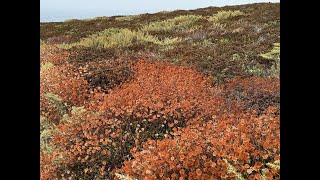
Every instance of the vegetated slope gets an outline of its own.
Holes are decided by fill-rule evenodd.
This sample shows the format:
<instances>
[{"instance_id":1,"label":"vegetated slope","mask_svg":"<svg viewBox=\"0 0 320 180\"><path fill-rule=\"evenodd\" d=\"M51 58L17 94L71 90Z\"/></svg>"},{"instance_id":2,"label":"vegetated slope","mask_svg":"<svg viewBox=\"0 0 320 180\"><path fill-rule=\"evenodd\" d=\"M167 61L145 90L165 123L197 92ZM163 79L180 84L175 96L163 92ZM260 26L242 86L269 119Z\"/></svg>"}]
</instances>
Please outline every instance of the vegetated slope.
<instances>
[{"instance_id":1,"label":"vegetated slope","mask_svg":"<svg viewBox=\"0 0 320 180\"><path fill-rule=\"evenodd\" d=\"M84 20L70 20L60 23L41 23L40 58L40 158L41 179L214 179L280 179L280 105L280 86L279 82L280 60L279 4L261 3L238 6L212 7L186 11L163 12L130 16L101 17Z\"/></svg>"}]
</instances>

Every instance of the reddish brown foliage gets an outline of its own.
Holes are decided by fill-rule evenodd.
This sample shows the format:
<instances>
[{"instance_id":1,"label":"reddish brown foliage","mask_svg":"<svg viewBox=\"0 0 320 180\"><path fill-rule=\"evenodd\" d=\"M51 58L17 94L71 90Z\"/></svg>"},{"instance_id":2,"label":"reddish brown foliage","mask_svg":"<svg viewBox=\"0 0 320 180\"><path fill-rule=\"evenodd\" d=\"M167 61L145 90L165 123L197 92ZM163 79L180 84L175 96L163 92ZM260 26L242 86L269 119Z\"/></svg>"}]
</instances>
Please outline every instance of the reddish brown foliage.
<instances>
[{"instance_id":1,"label":"reddish brown foliage","mask_svg":"<svg viewBox=\"0 0 320 180\"><path fill-rule=\"evenodd\" d=\"M62 66L55 66L47 70L40 73L40 110L41 114L54 122L58 121L59 117L61 118L58 113L56 108L52 107L49 103L44 94L51 93L57 95L62 99L62 103L67 103L66 107L77 106L81 106L86 104L86 100L89 96L88 92L90 88L85 80L78 75L72 74L72 65L66 65Z\"/></svg>"},{"instance_id":2,"label":"reddish brown foliage","mask_svg":"<svg viewBox=\"0 0 320 180\"><path fill-rule=\"evenodd\" d=\"M68 51L65 51L59 50L53 47L46 47L40 50L40 63L45 63L50 62L55 65L61 64L65 63L68 58L69 58L70 54Z\"/></svg>"},{"instance_id":3,"label":"reddish brown foliage","mask_svg":"<svg viewBox=\"0 0 320 180\"><path fill-rule=\"evenodd\" d=\"M63 123L57 126L58 133L55 136L52 142L57 146L60 152L68 159L63 162L74 175L81 177L85 174L91 178L98 174L105 178L113 177L108 173L102 174L97 166L93 165L106 161L107 163L100 165L105 169L109 169L108 172L115 168L120 168L123 161L130 155L129 150L133 148L139 149L140 143L149 138L157 139L161 138L175 127L185 126L190 119L197 117L203 121L212 117L209 115L216 111L215 105L219 103L218 99L210 85L210 80L194 70L163 63L153 63L140 61L135 64L135 76L133 80L116 88L105 95L98 93L92 102L88 112L84 115L80 117L74 116L70 123ZM99 106L102 113L98 116L93 114ZM91 172L84 173L85 168L91 168Z\"/></svg>"},{"instance_id":4,"label":"reddish brown foliage","mask_svg":"<svg viewBox=\"0 0 320 180\"><path fill-rule=\"evenodd\" d=\"M53 160L54 162L54 158L53 156L49 154L45 154L41 149L40 152L40 179L43 180L55 179L57 178L55 173L52 173L56 171L56 165L55 167Z\"/></svg>"},{"instance_id":5,"label":"reddish brown foliage","mask_svg":"<svg viewBox=\"0 0 320 180\"><path fill-rule=\"evenodd\" d=\"M279 172L267 166L266 162L272 162L279 157L280 147L279 116L273 114L274 109L264 115L258 116L251 113L246 114L225 116L207 123L201 123L197 118L195 121L200 123L189 126L185 128L180 128L172 133L173 138L167 138L161 141L149 140L145 143L141 152L133 152L134 159L126 162L123 168L117 171L139 179L167 179L165 178L176 179L182 178L187 179L233 179L235 174L227 174L227 164L222 160L225 159L239 172L244 175L246 179L251 176L258 176L262 171L266 172L267 179L279 179Z\"/></svg>"},{"instance_id":6,"label":"reddish brown foliage","mask_svg":"<svg viewBox=\"0 0 320 180\"><path fill-rule=\"evenodd\" d=\"M210 87L210 80L197 71L179 66L175 66L167 63L155 63L140 61L135 64L135 76L133 80L120 87L115 89L105 96L105 99L101 109L111 115L118 117L136 117L132 120L139 120L147 119L149 122L158 120L171 119L170 123L173 123L173 119L178 120L180 119L187 120L198 115L217 112L216 107L221 99L218 99L214 89Z\"/></svg>"},{"instance_id":7,"label":"reddish brown foliage","mask_svg":"<svg viewBox=\"0 0 320 180\"><path fill-rule=\"evenodd\" d=\"M276 100L263 101L259 114L251 111L243 114L244 109L250 109L251 103L260 98L259 94L269 93L273 94L279 91L273 81L259 78L245 79L236 79L221 87L212 87L210 79L195 70L160 62L153 62L139 61L133 66L134 75L131 80L111 90L106 94L97 89L87 93L88 84L81 76L73 71L72 65L57 66L42 73L42 95L46 92L52 92L59 95L66 102L71 105L80 106L85 105L87 111L79 114L70 114L70 122L62 122L55 127L55 131L51 143L56 147L52 157L63 156L60 160L55 157L55 162L43 159L42 178L51 176L61 179L75 178L96 179L113 179L115 171L127 174L133 177L149 179L177 179L181 178L198 179L234 179L233 175L226 172L227 166L223 159L225 159L247 178L253 178L263 171L269 178L279 179L279 172L264 165L279 158L280 150L278 106L270 107L264 112L265 106L276 105ZM246 95L237 106L237 90ZM47 113L48 109L42 111Z\"/></svg>"},{"instance_id":8,"label":"reddish brown foliage","mask_svg":"<svg viewBox=\"0 0 320 180\"><path fill-rule=\"evenodd\" d=\"M110 179L113 176L108 172L116 167L120 167L125 157L122 153L128 154L131 145L123 142L124 141L131 142L133 137L124 137L125 133L121 128L121 122L114 119L107 119L101 116L93 115L92 112L86 112L81 114L75 115L71 117L71 122L67 123L60 123L57 127L58 133L56 133L52 142L57 147L54 153L63 155L64 159L59 162L61 167L54 172L59 178L66 177L64 178L73 177L83 177L86 179L93 179L97 177ZM71 173L65 173L69 171Z\"/></svg>"}]
</instances>

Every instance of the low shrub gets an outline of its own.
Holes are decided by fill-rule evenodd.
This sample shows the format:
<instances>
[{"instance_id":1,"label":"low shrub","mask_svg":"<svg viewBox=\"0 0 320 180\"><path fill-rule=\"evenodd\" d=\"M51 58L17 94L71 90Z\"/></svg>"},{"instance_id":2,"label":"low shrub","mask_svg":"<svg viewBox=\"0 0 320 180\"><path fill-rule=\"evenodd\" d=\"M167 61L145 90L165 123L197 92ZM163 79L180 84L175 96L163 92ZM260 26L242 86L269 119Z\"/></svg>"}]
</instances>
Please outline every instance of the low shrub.
<instances>
[{"instance_id":1,"label":"low shrub","mask_svg":"<svg viewBox=\"0 0 320 180\"><path fill-rule=\"evenodd\" d=\"M46 62L48 63L41 64L41 69L39 70L44 71L45 71L53 67L54 65L50 62Z\"/></svg>"},{"instance_id":2,"label":"low shrub","mask_svg":"<svg viewBox=\"0 0 320 180\"><path fill-rule=\"evenodd\" d=\"M280 58L280 43L274 43L273 46L274 46L272 50L269 52L260 54L258 55L266 59L271 60L275 60Z\"/></svg>"},{"instance_id":3,"label":"low shrub","mask_svg":"<svg viewBox=\"0 0 320 180\"><path fill-rule=\"evenodd\" d=\"M207 19L211 22L220 22L228 19L233 17L242 16L246 14L238 10L234 11L228 10L230 11L218 11L218 13L214 14Z\"/></svg>"},{"instance_id":4,"label":"low shrub","mask_svg":"<svg viewBox=\"0 0 320 180\"><path fill-rule=\"evenodd\" d=\"M200 123L184 128L178 128L172 133L172 137L168 137L162 140L149 140L143 144L143 151L132 151L134 159L125 162L123 167L116 172L125 174L132 178L144 179L230 179L242 177L245 179L260 179L263 173L267 179L280 179L279 169L273 168L266 164L280 159L280 136L279 127L280 123L279 116L274 115L272 109L268 109L264 115L258 116L251 112L235 115L227 115L205 123ZM230 166L233 166L233 172L238 172L235 174L230 171ZM201 119L195 119L197 123Z\"/></svg>"},{"instance_id":5,"label":"low shrub","mask_svg":"<svg viewBox=\"0 0 320 180\"><path fill-rule=\"evenodd\" d=\"M185 31L193 27L198 20L202 19L202 16L196 15L183 15L185 16L180 16L162 21L152 22L143 26L141 29L144 32L159 32L164 31L168 32L175 31Z\"/></svg>"},{"instance_id":6,"label":"low shrub","mask_svg":"<svg viewBox=\"0 0 320 180\"><path fill-rule=\"evenodd\" d=\"M140 31L132 31L128 29L126 29L110 28L96 34L94 34L86 38L81 39L80 42L71 44L63 44L59 46L60 48L65 49L69 49L73 47L82 46L82 47L101 48L126 48L131 47L131 46L140 44L144 45L151 44L149 43L154 44L162 46L170 46L180 41L179 38L165 38L164 40L160 40L156 37Z\"/></svg>"},{"instance_id":7,"label":"low shrub","mask_svg":"<svg viewBox=\"0 0 320 180\"><path fill-rule=\"evenodd\" d=\"M228 80L226 84L222 85L222 91L223 95L226 99L224 103L226 108L230 112L241 111L250 110L254 110L261 113L271 106L278 108L278 114L280 109L280 83L278 79L274 78L253 77L245 78L237 77L231 80Z\"/></svg>"},{"instance_id":8,"label":"low shrub","mask_svg":"<svg viewBox=\"0 0 320 180\"><path fill-rule=\"evenodd\" d=\"M212 118L210 114L218 111L216 107L221 101L210 86L209 78L203 76L195 70L176 66L165 63L154 63L142 61L138 61L134 67L135 75L132 80L124 84L109 91L108 94L97 94L88 106L88 110L76 115L71 115L68 121L61 122L56 128L56 132L53 137L52 142L56 148L54 153L63 157L59 163L57 171L53 172L59 177L70 177L78 179L80 177L92 179L96 178L105 179L109 179L114 177L114 170L121 167L123 162L131 158L130 149L140 150L141 144L149 138L154 139L162 139L176 127L182 127L194 123L190 120L196 117L202 117L201 121L206 121Z\"/></svg>"}]
</instances>

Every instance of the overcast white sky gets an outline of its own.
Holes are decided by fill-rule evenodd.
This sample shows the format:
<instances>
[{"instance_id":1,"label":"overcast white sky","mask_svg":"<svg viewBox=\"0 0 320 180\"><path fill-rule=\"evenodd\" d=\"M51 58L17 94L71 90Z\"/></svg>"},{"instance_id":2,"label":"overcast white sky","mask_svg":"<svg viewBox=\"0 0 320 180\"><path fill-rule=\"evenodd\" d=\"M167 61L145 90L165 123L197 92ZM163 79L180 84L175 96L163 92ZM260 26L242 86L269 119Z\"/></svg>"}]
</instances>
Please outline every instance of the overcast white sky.
<instances>
[{"instance_id":1,"label":"overcast white sky","mask_svg":"<svg viewBox=\"0 0 320 180\"><path fill-rule=\"evenodd\" d=\"M138 9L165 9L170 8L168 9L174 8L183 9L188 8L195 8L203 6L210 6L208 5L219 6L237 4L251 3L260 2L281 2L278 0L40 0L40 4L41 8L48 9L99 9L103 8L107 10L121 9L125 10Z\"/></svg>"},{"instance_id":2,"label":"overcast white sky","mask_svg":"<svg viewBox=\"0 0 320 180\"><path fill-rule=\"evenodd\" d=\"M150 12L151 13L163 10L190 9L194 9L204 7L213 6L217 6L232 5L253 3L260 2L280 2L280 0L40 0L40 11L41 17L47 16L58 16L79 17L88 14L85 16L100 16L121 15ZM78 14L81 13L82 15Z\"/></svg>"}]
</instances>

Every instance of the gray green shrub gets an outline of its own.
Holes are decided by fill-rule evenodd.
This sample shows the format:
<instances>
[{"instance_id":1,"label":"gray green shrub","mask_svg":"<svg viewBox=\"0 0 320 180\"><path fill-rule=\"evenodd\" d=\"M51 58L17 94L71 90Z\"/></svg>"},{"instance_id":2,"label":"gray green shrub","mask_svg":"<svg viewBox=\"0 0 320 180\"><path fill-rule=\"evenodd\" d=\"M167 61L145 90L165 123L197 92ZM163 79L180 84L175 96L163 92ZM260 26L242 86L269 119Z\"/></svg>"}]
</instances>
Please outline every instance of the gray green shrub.
<instances>
[{"instance_id":1,"label":"gray green shrub","mask_svg":"<svg viewBox=\"0 0 320 180\"><path fill-rule=\"evenodd\" d=\"M185 15L183 16L179 16L174 18L161 21L153 22L150 23L145 25L141 28L142 31L147 32L157 32L164 31L168 32L173 31L183 31L191 29L195 24L198 20L202 19L204 17L197 15Z\"/></svg>"},{"instance_id":2,"label":"gray green shrub","mask_svg":"<svg viewBox=\"0 0 320 180\"><path fill-rule=\"evenodd\" d=\"M238 16L242 16L246 14L238 10L234 11L228 10L230 11L218 11L218 13L214 14L208 18L208 21L212 22L216 22L214 23L221 21L234 17Z\"/></svg>"}]
</instances>

